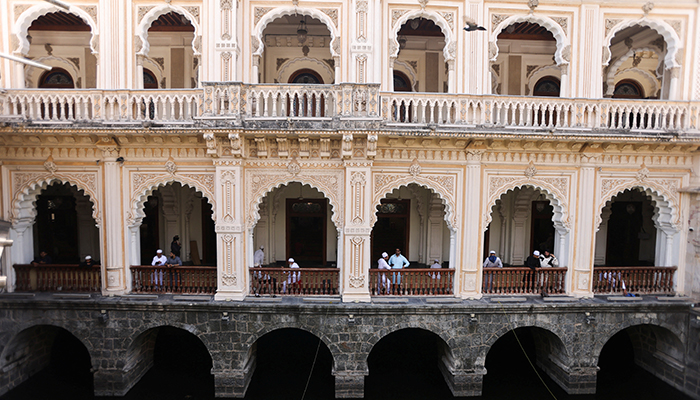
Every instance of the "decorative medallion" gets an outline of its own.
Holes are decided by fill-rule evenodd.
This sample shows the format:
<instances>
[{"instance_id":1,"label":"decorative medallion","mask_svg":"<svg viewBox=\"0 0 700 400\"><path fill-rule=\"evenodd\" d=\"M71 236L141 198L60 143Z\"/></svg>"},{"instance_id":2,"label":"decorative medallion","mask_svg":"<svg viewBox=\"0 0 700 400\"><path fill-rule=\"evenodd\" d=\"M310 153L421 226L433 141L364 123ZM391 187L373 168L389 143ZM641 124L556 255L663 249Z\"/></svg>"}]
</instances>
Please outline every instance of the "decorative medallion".
<instances>
[{"instance_id":1,"label":"decorative medallion","mask_svg":"<svg viewBox=\"0 0 700 400\"><path fill-rule=\"evenodd\" d=\"M350 286L353 288L360 288L364 286L365 278L364 274L359 276L351 276L350 279Z\"/></svg>"},{"instance_id":2,"label":"decorative medallion","mask_svg":"<svg viewBox=\"0 0 700 400\"><path fill-rule=\"evenodd\" d=\"M222 280L225 286L236 286L237 284L237 276L233 274L223 274L222 276Z\"/></svg>"},{"instance_id":3,"label":"decorative medallion","mask_svg":"<svg viewBox=\"0 0 700 400\"><path fill-rule=\"evenodd\" d=\"M177 166L172 156L170 157L169 157L165 164L165 170L172 175L177 171Z\"/></svg>"},{"instance_id":4,"label":"decorative medallion","mask_svg":"<svg viewBox=\"0 0 700 400\"><path fill-rule=\"evenodd\" d=\"M43 165L44 167L49 173L53 174L57 171L57 166L54 161L52 156L49 156Z\"/></svg>"},{"instance_id":5,"label":"decorative medallion","mask_svg":"<svg viewBox=\"0 0 700 400\"><path fill-rule=\"evenodd\" d=\"M640 182L642 182L646 180L649 176L650 172L648 168L647 168L645 164L642 164L636 174L636 179Z\"/></svg>"},{"instance_id":6,"label":"decorative medallion","mask_svg":"<svg viewBox=\"0 0 700 400\"><path fill-rule=\"evenodd\" d=\"M646 2L642 7L643 13L644 11L644 16L647 17L650 11L652 11L654 7L654 3L652 2Z\"/></svg>"},{"instance_id":7,"label":"decorative medallion","mask_svg":"<svg viewBox=\"0 0 700 400\"><path fill-rule=\"evenodd\" d=\"M524 172L525 176L529 179L531 179L537 174L537 170L532 161L531 161L528 166L525 170Z\"/></svg>"},{"instance_id":8,"label":"decorative medallion","mask_svg":"<svg viewBox=\"0 0 700 400\"><path fill-rule=\"evenodd\" d=\"M296 157L289 162L287 166L287 170L292 176L296 176L297 175L301 172L301 168L299 163L297 162Z\"/></svg>"},{"instance_id":9,"label":"decorative medallion","mask_svg":"<svg viewBox=\"0 0 700 400\"><path fill-rule=\"evenodd\" d=\"M421 173L421 169L422 169L417 159L414 159L412 162L411 166L409 168L409 174L410 174L414 177L415 177Z\"/></svg>"}]
</instances>

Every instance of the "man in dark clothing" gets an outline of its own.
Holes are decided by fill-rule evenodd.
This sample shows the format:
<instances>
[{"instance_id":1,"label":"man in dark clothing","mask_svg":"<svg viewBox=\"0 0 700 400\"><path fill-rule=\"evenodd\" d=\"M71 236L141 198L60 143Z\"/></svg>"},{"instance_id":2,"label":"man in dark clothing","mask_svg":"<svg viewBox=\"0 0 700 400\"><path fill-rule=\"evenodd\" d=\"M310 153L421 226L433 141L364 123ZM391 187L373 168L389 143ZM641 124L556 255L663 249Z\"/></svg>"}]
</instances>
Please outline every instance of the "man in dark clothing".
<instances>
[{"instance_id":1,"label":"man in dark clothing","mask_svg":"<svg viewBox=\"0 0 700 400\"><path fill-rule=\"evenodd\" d=\"M525 267L529 267L531 271L527 271L525 276L523 280L526 286L525 291L527 292L531 289L533 289L533 284L535 281L536 269L540 267L540 252L537 250L535 250L532 255L528 256L525 262Z\"/></svg>"},{"instance_id":2,"label":"man in dark clothing","mask_svg":"<svg viewBox=\"0 0 700 400\"><path fill-rule=\"evenodd\" d=\"M79 267L84 268L92 267L96 265L97 265L97 263L93 261L91 256L89 255L88 254L85 258L85 260L80 263L79 266Z\"/></svg>"},{"instance_id":3,"label":"man in dark clothing","mask_svg":"<svg viewBox=\"0 0 700 400\"><path fill-rule=\"evenodd\" d=\"M173 237L173 241L171 243L171 251L175 256L180 257L181 253L181 247L179 235L177 235Z\"/></svg>"},{"instance_id":4,"label":"man in dark clothing","mask_svg":"<svg viewBox=\"0 0 700 400\"><path fill-rule=\"evenodd\" d=\"M52 260L51 258L45 251L41 251L38 257L37 257L33 260L31 264L34 266L36 266L40 264L52 264Z\"/></svg>"}]
</instances>

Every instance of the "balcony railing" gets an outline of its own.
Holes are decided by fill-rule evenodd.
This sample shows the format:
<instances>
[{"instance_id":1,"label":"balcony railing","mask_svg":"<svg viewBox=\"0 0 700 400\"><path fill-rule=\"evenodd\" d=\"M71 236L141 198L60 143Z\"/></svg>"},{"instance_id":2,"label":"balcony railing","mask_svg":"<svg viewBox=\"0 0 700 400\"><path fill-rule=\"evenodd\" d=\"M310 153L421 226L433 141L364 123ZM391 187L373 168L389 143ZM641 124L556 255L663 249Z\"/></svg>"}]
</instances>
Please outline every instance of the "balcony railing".
<instances>
[{"instance_id":1,"label":"balcony railing","mask_svg":"<svg viewBox=\"0 0 700 400\"><path fill-rule=\"evenodd\" d=\"M639 294L675 294L674 283L674 277L677 267L646 267L625 266L621 267L594 267L593 290L596 294L623 294L623 284L628 293Z\"/></svg>"},{"instance_id":2,"label":"balcony railing","mask_svg":"<svg viewBox=\"0 0 700 400\"><path fill-rule=\"evenodd\" d=\"M53 292L63 291L68 292L93 292L100 291L101 287L101 267L98 265L90 267L79 267L78 264L41 264L36 266L29 264L15 264L14 268L16 272L16 290L21 292L28 291Z\"/></svg>"},{"instance_id":3,"label":"balcony railing","mask_svg":"<svg viewBox=\"0 0 700 400\"><path fill-rule=\"evenodd\" d=\"M433 93L380 92L377 84L306 85L300 84L247 84L232 82L204 82L202 88L190 89L139 90L57 89L7 89L0 93L0 119L7 121L27 121L40 124L58 124L72 122L115 125L124 124L224 124L230 126L311 128L320 126L345 126L361 124L376 127L377 122L396 127L497 129L590 132L604 131L633 132L698 132L700 101L593 99Z\"/></svg>"},{"instance_id":4,"label":"balcony railing","mask_svg":"<svg viewBox=\"0 0 700 400\"><path fill-rule=\"evenodd\" d=\"M171 268L155 266L131 266L132 293L175 293L198 294L214 294L217 289L217 269L213 266L180 266Z\"/></svg>"},{"instance_id":5,"label":"balcony railing","mask_svg":"<svg viewBox=\"0 0 700 400\"><path fill-rule=\"evenodd\" d=\"M339 295L339 270L336 268L273 268L263 267L263 268L250 268L250 293L261 295L288 295L295 296L302 295L306 296L315 295Z\"/></svg>"},{"instance_id":6,"label":"balcony railing","mask_svg":"<svg viewBox=\"0 0 700 400\"><path fill-rule=\"evenodd\" d=\"M423 296L454 295L454 269L419 269L409 268L407 269L386 270L374 269L370 269L370 292L372 296L388 296L392 295L405 296Z\"/></svg>"},{"instance_id":7,"label":"balcony railing","mask_svg":"<svg viewBox=\"0 0 700 400\"><path fill-rule=\"evenodd\" d=\"M482 290L484 294L538 294L543 291L550 294L565 293L565 281L567 268L561 267L539 268L535 270L524 267L506 267L504 268L484 268Z\"/></svg>"}]
</instances>

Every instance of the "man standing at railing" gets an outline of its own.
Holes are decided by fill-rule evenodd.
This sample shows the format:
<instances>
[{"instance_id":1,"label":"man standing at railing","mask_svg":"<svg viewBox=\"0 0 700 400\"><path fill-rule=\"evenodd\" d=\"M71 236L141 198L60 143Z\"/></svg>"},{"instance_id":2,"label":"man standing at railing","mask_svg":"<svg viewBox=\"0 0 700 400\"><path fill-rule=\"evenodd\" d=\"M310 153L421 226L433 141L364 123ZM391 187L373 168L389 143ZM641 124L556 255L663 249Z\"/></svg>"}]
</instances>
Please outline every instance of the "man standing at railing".
<instances>
[{"instance_id":1,"label":"man standing at railing","mask_svg":"<svg viewBox=\"0 0 700 400\"><path fill-rule=\"evenodd\" d=\"M172 251L171 251L169 256L166 261L166 265L169 269L169 275L170 281L172 285L177 286L178 284L178 272L171 269L178 266L182 266L182 262L180 257Z\"/></svg>"},{"instance_id":2,"label":"man standing at railing","mask_svg":"<svg viewBox=\"0 0 700 400\"><path fill-rule=\"evenodd\" d=\"M537 270L541 266L539 256L540 258L540 253L538 250L534 250L532 255L528 256L525 262L525 267L529 267L531 271L525 272L525 276L523 278L523 282L525 285L525 293L527 293L538 283L535 279L535 275Z\"/></svg>"},{"instance_id":3,"label":"man standing at railing","mask_svg":"<svg viewBox=\"0 0 700 400\"><path fill-rule=\"evenodd\" d=\"M545 249L543 254L539 256L540 264L540 268L558 267L559 263L556 257L546 249ZM542 297L548 297L549 295L547 289L548 282L549 278L548 274L543 272L541 278L540 276L541 293L540 293Z\"/></svg>"},{"instance_id":4,"label":"man standing at railing","mask_svg":"<svg viewBox=\"0 0 700 400\"><path fill-rule=\"evenodd\" d=\"M296 283L300 280L300 272L294 271L292 272L288 272L289 276L285 282L283 282L283 293L286 293L287 284L292 285ZM288 268L293 268L298 269L300 268L293 258L289 258L288 261Z\"/></svg>"},{"instance_id":5,"label":"man standing at railing","mask_svg":"<svg viewBox=\"0 0 700 400\"><path fill-rule=\"evenodd\" d=\"M501 259L496 256L496 252L493 250L491 250L488 257L485 260L482 266L484 268L503 268L503 264ZM493 273L484 271L485 279L485 290L488 294L492 289L493 277Z\"/></svg>"},{"instance_id":6,"label":"man standing at railing","mask_svg":"<svg viewBox=\"0 0 700 400\"><path fill-rule=\"evenodd\" d=\"M378 282L378 295L383 290L388 293L389 290L389 280L385 273L380 272ZM390 270L391 268L387 262L389 257L387 253L383 252L380 259L378 261L378 270Z\"/></svg>"},{"instance_id":7,"label":"man standing at railing","mask_svg":"<svg viewBox=\"0 0 700 400\"><path fill-rule=\"evenodd\" d=\"M39 265L40 264L52 264L52 260L50 256L44 251L39 252L39 256L34 259L31 263L31 265L35 267Z\"/></svg>"},{"instance_id":8,"label":"man standing at railing","mask_svg":"<svg viewBox=\"0 0 700 400\"><path fill-rule=\"evenodd\" d=\"M91 256L89 255L88 254L85 258L85 260L80 263L79 266L79 267L84 268L88 268L92 267L97 264L93 261Z\"/></svg>"},{"instance_id":9,"label":"man standing at railing","mask_svg":"<svg viewBox=\"0 0 700 400\"><path fill-rule=\"evenodd\" d=\"M167 259L163 254L163 250L159 249L158 248L157 252L152 261L152 266L160 266L162 267L166 265ZM152 283L156 285L157 288L162 288L163 280L163 269L156 269L153 273L152 279Z\"/></svg>"},{"instance_id":10,"label":"man standing at railing","mask_svg":"<svg viewBox=\"0 0 700 400\"><path fill-rule=\"evenodd\" d=\"M401 254L401 250L397 248L394 253L389 259L389 265L394 269L400 269L408 267L410 264L406 257ZM401 274L397 272L393 272L392 282L396 287L394 292L398 292L400 290L401 280Z\"/></svg>"}]
</instances>

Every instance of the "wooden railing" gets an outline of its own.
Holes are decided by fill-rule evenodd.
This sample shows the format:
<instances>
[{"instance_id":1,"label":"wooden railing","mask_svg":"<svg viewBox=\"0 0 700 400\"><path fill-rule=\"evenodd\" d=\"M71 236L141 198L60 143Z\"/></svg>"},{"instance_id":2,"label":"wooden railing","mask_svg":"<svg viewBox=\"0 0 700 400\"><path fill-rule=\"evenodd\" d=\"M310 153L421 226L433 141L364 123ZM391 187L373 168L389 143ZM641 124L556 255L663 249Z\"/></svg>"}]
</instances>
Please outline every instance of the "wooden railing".
<instances>
[{"instance_id":1,"label":"wooden railing","mask_svg":"<svg viewBox=\"0 0 700 400\"><path fill-rule=\"evenodd\" d=\"M100 291L101 287L101 267L98 265L90 267L79 267L78 264L41 264L36 266L29 264L15 264L14 268L16 272L16 291L40 291L51 292L55 291L76 292L91 292Z\"/></svg>"},{"instance_id":2,"label":"wooden railing","mask_svg":"<svg viewBox=\"0 0 700 400\"><path fill-rule=\"evenodd\" d=\"M339 294L339 272L337 268L265 268L250 268L250 293L262 295L335 295Z\"/></svg>"},{"instance_id":3,"label":"wooden railing","mask_svg":"<svg viewBox=\"0 0 700 400\"><path fill-rule=\"evenodd\" d=\"M132 290L133 293L177 293L200 294L214 294L217 289L217 268L214 266L180 266L171 268L156 266L131 266Z\"/></svg>"},{"instance_id":4,"label":"wooden railing","mask_svg":"<svg viewBox=\"0 0 700 400\"><path fill-rule=\"evenodd\" d=\"M597 294L614 293L623 293L623 281L627 292L635 294L675 294L674 283L674 277L677 267L661 267L623 266L621 267L595 267L593 279L593 292Z\"/></svg>"},{"instance_id":5,"label":"wooden railing","mask_svg":"<svg viewBox=\"0 0 700 400\"><path fill-rule=\"evenodd\" d=\"M483 273L482 292L485 294L540 294L543 290L547 293L551 294L564 293L567 268L563 267L553 268L539 268L535 270L524 267L507 267L503 268L484 268Z\"/></svg>"},{"instance_id":6,"label":"wooden railing","mask_svg":"<svg viewBox=\"0 0 700 400\"><path fill-rule=\"evenodd\" d=\"M405 269L394 269L390 270L370 269L370 294L374 296L396 295L407 296L421 296L454 295L454 269L421 269L407 268Z\"/></svg>"}]
</instances>

